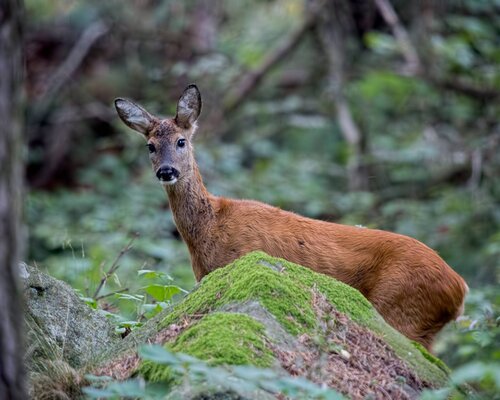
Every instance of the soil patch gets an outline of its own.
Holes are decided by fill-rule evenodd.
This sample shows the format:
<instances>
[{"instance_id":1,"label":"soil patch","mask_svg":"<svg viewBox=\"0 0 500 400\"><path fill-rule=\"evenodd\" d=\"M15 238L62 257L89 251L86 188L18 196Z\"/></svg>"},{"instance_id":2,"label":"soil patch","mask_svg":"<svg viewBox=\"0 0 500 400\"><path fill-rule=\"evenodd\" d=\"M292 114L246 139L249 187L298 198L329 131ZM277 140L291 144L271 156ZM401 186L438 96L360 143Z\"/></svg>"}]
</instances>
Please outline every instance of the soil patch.
<instances>
[{"instance_id":1,"label":"soil patch","mask_svg":"<svg viewBox=\"0 0 500 400\"><path fill-rule=\"evenodd\" d=\"M98 376L108 376L118 380L124 380L130 377L139 366L140 362L140 358L135 350L134 352L126 354L92 371L92 374ZM175 340L183 331L191 326L193 320L183 319L182 325L172 324L158 332L148 343L151 344L158 344L162 345L167 342Z\"/></svg>"},{"instance_id":2,"label":"soil patch","mask_svg":"<svg viewBox=\"0 0 500 400\"><path fill-rule=\"evenodd\" d=\"M377 399L399 399L404 400L416 398L421 391L431 385L419 379L413 371L402 361L397 357L393 351L384 341L368 330L353 322L349 318L335 310L322 294L313 289L313 307L320 323L316 335L303 334L298 341L304 346L305 350L298 351L284 351L275 347L274 351L282 366L286 370L292 375L305 377L319 384L324 384L345 394L354 399L372 398Z\"/></svg>"}]
</instances>

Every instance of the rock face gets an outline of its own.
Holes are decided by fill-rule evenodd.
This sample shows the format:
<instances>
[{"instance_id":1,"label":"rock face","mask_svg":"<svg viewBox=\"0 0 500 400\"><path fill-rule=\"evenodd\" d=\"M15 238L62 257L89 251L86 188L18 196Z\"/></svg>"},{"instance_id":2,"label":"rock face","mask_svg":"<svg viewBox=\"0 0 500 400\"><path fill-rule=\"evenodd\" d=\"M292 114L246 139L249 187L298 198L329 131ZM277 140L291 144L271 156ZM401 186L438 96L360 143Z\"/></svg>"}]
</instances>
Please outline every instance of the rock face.
<instances>
[{"instance_id":1,"label":"rock face","mask_svg":"<svg viewBox=\"0 0 500 400\"><path fill-rule=\"evenodd\" d=\"M206 361L213 366L224 364L249 365L271 369L285 376L301 376L319 384L328 386L352 398L380 398L409 399L416 398L423 389L443 386L447 380L448 372L446 366L419 345L410 341L388 325L365 298L356 290L333 279L287 261L271 257L261 252L254 252L206 276L193 291L171 310L164 312L116 345L106 356L107 361L93 372L99 375L108 375L121 380L133 375L141 375L148 381L165 381L175 385L170 367L142 360L137 356L137 344L146 342L160 344L170 351L184 353ZM182 398L242 398L249 397L222 386L200 394L200 386L190 391L185 378L183 384L174 389L173 393L182 393Z\"/></svg>"},{"instance_id":2,"label":"rock face","mask_svg":"<svg viewBox=\"0 0 500 400\"><path fill-rule=\"evenodd\" d=\"M86 305L66 283L55 279L26 264L20 264L20 275L24 290L26 304L25 317L27 332L27 352L26 359L30 370L38 363L42 363L46 360L55 359L66 361L71 367L76 368L82 367L93 361L106 349L120 340L118 336L114 334L114 326L99 312Z\"/></svg>"}]
</instances>

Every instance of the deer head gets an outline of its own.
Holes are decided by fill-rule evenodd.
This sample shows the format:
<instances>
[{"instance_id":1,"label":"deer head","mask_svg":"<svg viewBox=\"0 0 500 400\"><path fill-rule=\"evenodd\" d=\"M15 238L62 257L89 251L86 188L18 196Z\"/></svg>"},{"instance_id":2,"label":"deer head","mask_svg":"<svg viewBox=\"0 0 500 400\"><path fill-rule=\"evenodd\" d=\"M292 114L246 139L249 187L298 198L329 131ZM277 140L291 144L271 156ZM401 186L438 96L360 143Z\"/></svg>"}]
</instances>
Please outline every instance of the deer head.
<instances>
[{"instance_id":1,"label":"deer head","mask_svg":"<svg viewBox=\"0 0 500 400\"><path fill-rule=\"evenodd\" d=\"M176 116L172 118L161 119L152 115L142 107L128 100L117 98L114 103L119 116L126 125L138 132L146 139L153 170L160 182L164 185L173 185L180 181L186 180L192 175L194 162L191 140L196 129L196 121L201 111L202 104L200 93L196 85L189 85L184 91L178 102Z\"/></svg>"}]
</instances>

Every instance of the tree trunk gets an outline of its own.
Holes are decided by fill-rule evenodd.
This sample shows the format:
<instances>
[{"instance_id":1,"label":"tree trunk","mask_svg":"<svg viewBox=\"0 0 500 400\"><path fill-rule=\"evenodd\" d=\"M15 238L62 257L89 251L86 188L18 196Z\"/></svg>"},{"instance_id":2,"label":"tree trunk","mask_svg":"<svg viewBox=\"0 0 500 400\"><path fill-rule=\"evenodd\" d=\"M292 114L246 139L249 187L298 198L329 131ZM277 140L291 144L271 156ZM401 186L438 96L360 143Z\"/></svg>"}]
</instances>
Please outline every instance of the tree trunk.
<instances>
[{"instance_id":1,"label":"tree trunk","mask_svg":"<svg viewBox=\"0 0 500 400\"><path fill-rule=\"evenodd\" d=\"M21 82L23 69L21 28L22 8L21 0L0 0L0 151L0 306L0 399L27 399L23 361L22 324L23 320L19 289L17 280L18 266L21 251L20 240L20 219L22 184L22 141L21 118Z\"/></svg>"},{"instance_id":2,"label":"tree trunk","mask_svg":"<svg viewBox=\"0 0 500 400\"><path fill-rule=\"evenodd\" d=\"M348 50L345 45L348 38L347 32L352 26L352 14L347 1L325 2L314 0L309 0L308 5L310 12L315 12L318 16L315 28L316 38L327 62L329 94L336 111L338 124L344 139L349 147L350 153L347 169L349 190L368 190L368 178L363 161L366 145L366 140L354 119L348 102L344 94L345 80L345 67L348 62Z\"/></svg>"},{"instance_id":3,"label":"tree trunk","mask_svg":"<svg viewBox=\"0 0 500 400\"><path fill-rule=\"evenodd\" d=\"M191 47L197 54L209 54L213 52L216 46L218 26L221 11L220 2L216 0L197 0L194 5L193 14L191 18L191 24L190 28L191 38Z\"/></svg>"}]
</instances>

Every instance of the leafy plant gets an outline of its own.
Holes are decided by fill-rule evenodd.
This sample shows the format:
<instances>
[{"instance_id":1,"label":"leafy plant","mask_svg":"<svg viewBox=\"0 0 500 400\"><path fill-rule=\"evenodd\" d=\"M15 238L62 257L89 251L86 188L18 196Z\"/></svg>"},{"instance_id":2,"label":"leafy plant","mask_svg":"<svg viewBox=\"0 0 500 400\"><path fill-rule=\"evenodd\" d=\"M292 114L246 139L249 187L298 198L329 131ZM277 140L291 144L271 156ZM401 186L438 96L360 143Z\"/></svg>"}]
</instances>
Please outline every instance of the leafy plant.
<instances>
[{"instance_id":1,"label":"leafy plant","mask_svg":"<svg viewBox=\"0 0 500 400\"><path fill-rule=\"evenodd\" d=\"M173 353L158 345L144 345L139 348L139 353L142 359L169 366L173 373L173 379L180 381L188 379L191 385L208 385L209 388L243 394L250 393L260 390L275 395L281 394L293 399L305 398L331 400L340 400L344 397L334 390L321 387L304 378L293 378L268 369L262 369L251 366L224 366L214 367L194 357L180 353ZM135 397L143 399L154 399L167 393L169 389L168 385L149 384L140 379L129 380L122 382L107 381L101 377L94 377L90 376L87 378L97 384L104 384L103 388L90 387L84 388L84 393L90 398L108 398L113 399L122 396Z\"/></svg>"}]
</instances>

